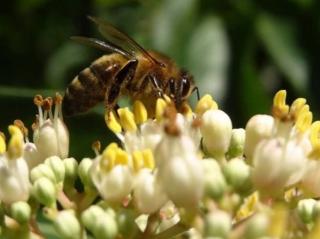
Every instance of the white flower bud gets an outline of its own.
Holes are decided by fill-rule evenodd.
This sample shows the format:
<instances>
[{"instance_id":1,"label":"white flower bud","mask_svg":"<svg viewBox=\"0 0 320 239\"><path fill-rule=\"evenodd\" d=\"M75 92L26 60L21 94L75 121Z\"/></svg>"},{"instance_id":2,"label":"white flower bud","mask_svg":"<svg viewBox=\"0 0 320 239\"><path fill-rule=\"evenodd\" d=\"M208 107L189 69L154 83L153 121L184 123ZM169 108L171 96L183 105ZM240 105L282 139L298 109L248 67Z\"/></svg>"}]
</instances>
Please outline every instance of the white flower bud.
<instances>
[{"instance_id":1,"label":"white flower bud","mask_svg":"<svg viewBox=\"0 0 320 239\"><path fill-rule=\"evenodd\" d=\"M230 185L232 185L235 190L245 191L251 187L251 180L250 167L246 164L242 158L232 158L225 166L224 164L223 171L225 176Z\"/></svg>"},{"instance_id":2,"label":"white flower bud","mask_svg":"<svg viewBox=\"0 0 320 239\"><path fill-rule=\"evenodd\" d=\"M80 224L73 211L69 210L63 210L65 211L60 211L54 223L54 228L55 226L56 231L62 239L76 239L81 238L81 228Z\"/></svg>"},{"instance_id":3,"label":"white flower bud","mask_svg":"<svg viewBox=\"0 0 320 239\"><path fill-rule=\"evenodd\" d=\"M23 201L18 201L20 202L16 202L11 205L10 212L11 217L21 224L26 223L28 222L31 216L31 208L29 204Z\"/></svg>"},{"instance_id":4,"label":"white flower bud","mask_svg":"<svg viewBox=\"0 0 320 239\"><path fill-rule=\"evenodd\" d=\"M32 183L36 181L36 180L40 178L45 177L49 179L53 182L56 183L56 178L54 173L52 169L46 164L39 164L38 166L34 167L31 171L30 175L31 181Z\"/></svg>"},{"instance_id":5,"label":"white flower bud","mask_svg":"<svg viewBox=\"0 0 320 239\"><path fill-rule=\"evenodd\" d=\"M313 199L303 199L298 202L297 209L298 214L303 222L305 223L309 223L313 222L314 211L314 207L317 201Z\"/></svg>"},{"instance_id":6,"label":"white flower bud","mask_svg":"<svg viewBox=\"0 0 320 239\"><path fill-rule=\"evenodd\" d=\"M244 148L245 138L246 133L244 129L240 128L236 129L232 129L232 133L230 145L228 151L228 156L231 158L238 157L243 155Z\"/></svg>"},{"instance_id":7,"label":"white flower bud","mask_svg":"<svg viewBox=\"0 0 320 239\"><path fill-rule=\"evenodd\" d=\"M5 203L12 203L18 201L26 201L29 197L30 184L29 179L29 172L27 164L23 158L11 159L7 159L5 155L0 155L0 200Z\"/></svg>"},{"instance_id":8,"label":"white flower bud","mask_svg":"<svg viewBox=\"0 0 320 239\"><path fill-rule=\"evenodd\" d=\"M261 238L265 235L267 234L267 230L269 225L269 220L268 216L262 213L257 213L250 218L246 224L245 228L245 232L243 238L250 239L254 239Z\"/></svg>"},{"instance_id":9,"label":"white flower bud","mask_svg":"<svg viewBox=\"0 0 320 239\"><path fill-rule=\"evenodd\" d=\"M303 176L307 159L304 154L303 149L297 145L295 141L291 141L285 142L283 138L274 138L266 140L260 142L255 151L253 158L253 166L252 179L255 186L261 191L269 195L275 195L282 192L284 188L298 182Z\"/></svg>"},{"instance_id":10,"label":"white flower bud","mask_svg":"<svg viewBox=\"0 0 320 239\"><path fill-rule=\"evenodd\" d=\"M225 180L224 176L221 171L220 166L215 159L202 159L204 160L200 160L204 170L205 192L205 194L212 198L217 199L221 198L223 194L227 188L226 180Z\"/></svg>"},{"instance_id":11,"label":"white flower bud","mask_svg":"<svg viewBox=\"0 0 320 239\"><path fill-rule=\"evenodd\" d=\"M317 160L308 160L306 163L306 170L300 184L300 186L303 190L305 194L311 197L319 197L320 195L320 162Z\"/></svg>"},{"instance_id":12,"label":"white flower bud","mask_svg":"<svg viewBox=\"0 0 320 239\"><path fill-rule=\"evenodd\" d=\"M37 179L33 185L32 191L35 198L41 203L49 207L55 203L56 197L56 189L52 181L47 178L43 177L42 177L38 179Z\"/></svg>"},{"instance_id":13,"label":"white flower bud","mask_svg":"<svg viewBox=\"0 0 320 239\"><path fill-rule=\"evenodd\" d=\"M271 135L274 122L274 120L272 116L268 115L256 115L251 118L250 119L247 124L245 129L246 131L245 143L244 148L244 153L248 161L251 163L254 151L258 143L262 140L267 138Z\"/></svg>"},{"instance_id":14,"label":"white flower bud","mask_svg":"<svg viewBox=\"0 0 320 239\"><path fill-rule=\"evenodd\" d=\"M63 162L59 157L55 156L51 156L45 160L45 164L49 166L52 170L55 176L56 181L57 183L62 182L63 182L65 175L65 168Z\"/></svg>"},{"instance_id":15,"label":"white flower bud","mask_svg":"<svg viewBox=\"0 0 320 239\"><path fill-rule=\"evenodd\" d=\"M24 145L24 157L27 163L30 170L41 163L42 163L42 159L39 155L39 153L34 143L28 142Z\"/></svg>"},{"instance_id":16,"label":"white flower bud","mask_svg":"<svg viewBox=\"0 0 320 239\"><path fill-rule=\"evenodd\" d=\"M159 183L156 179L156 176L152 174L151 170L144 169L140 170L139 174L136 179L134 187L134 192L133 196L138 210L142 213L146 214L150 214L159 210L161 206L163 206L168 199L164 191Z\"/></svg>"},{"instance_id":17,"label":"white flower bud","mask_svg":"<svg viewBox=\"0 0 320 239\"><path fill-rule=\"evenodd\" d=\"M232 123L228 115L224 112L220 110L208 110L203 114L202 119L202 124L200 128L203 139L203 145L205 149L209 154L218 159L224 156L227 151L229 147L231 138L232 130Z\"/></svg>"},{"instance_id":18,"label":"white flower bud","mask_svg":"<svg viewBox=\"0 0 320 239\"><path fill-rule=\"evenodd\" d=\"M90 174L90 170L93 163L93 162L94 161L89 158L85 158L81 160L78 167L78 174L80 178L82 183L86 186L91 186L93 185L92 180Z\"/></svg>"},{"instance_id":19,"label":"white flower bud","mask_svg":"<svg viewBox=\"0 0 320 239\"><path fill-rule=\"evenodd\" d=\"M193 141L188 137L184 135L178 136L169 136L163 138L156 149L155 155L155 159L158 165L159 169L158 173L159 181L170 199L178 206L185 207L195 207L202 196L203 192L204 184L203 169Z\"/></svg>"},{"instance_id":20,"label":"white flower bud","mask_svg":"<svg viewBox=\"0 0 320 239\"><path fill-rule=\"evenodd\" d=\"M231 218L229 214L223 211L217 210L216 210L207 214L205 217L204 235L208 237L211 236L211 237L215 237L228 238L229 233L231 230Z\"/></svg>"}]
</instances>

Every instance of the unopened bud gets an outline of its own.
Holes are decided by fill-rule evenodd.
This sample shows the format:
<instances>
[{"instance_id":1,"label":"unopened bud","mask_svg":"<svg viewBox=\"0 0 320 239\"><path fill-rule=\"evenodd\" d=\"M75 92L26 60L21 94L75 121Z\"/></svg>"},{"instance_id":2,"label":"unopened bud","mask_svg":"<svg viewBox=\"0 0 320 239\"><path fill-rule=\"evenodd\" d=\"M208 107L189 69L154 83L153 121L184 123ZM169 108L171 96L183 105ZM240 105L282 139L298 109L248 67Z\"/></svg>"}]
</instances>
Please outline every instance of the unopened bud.
<instances>
[{"instance_id":1,"label":"unopened bud","mask_svg":"<svg viewBox=\"0 0 320 239\"><path fill-rule=\"evenodd\" d=\"M130 209L122 209L117 213L116 220L118 225L119 231L123 238L132 238L137 233L139 229L135 221L136 216L137 216L135 211Z\"/></svg>"},{"instance_id":2,"label":"unopened bud","mask_svg":"<svg viewBox=\"0 0 320 239\"><path fill-rule=\"evenodd\" d=\"M65 169L65 177L67 181L73 181L75 180L77 176L78 164L76 160L77 159L71 158L67 158L63 160L63 162Z\"/></svg>"},{"instance_id":3,"label":"unopened bud","mask_svg":"<svg viewBox=\"0 0 320 239\"><path fill-rule=\"evenodd\" d=\"M207 214L205 218L205 223L204 232L205 236L210 237L208 236L215 237L228 238L229 233L231 229L231 218L229 214L223 211L217 210L216 210Z\"/></svg>"},{"instance_id":4,"label":"unopened bud","mask_svg":"<svg viewBox=\"0 0 320 239\"><path fill-rule=\"evenodd\" d=\"M62 182L64 180L65 174L65 168L63 162L59 157L55 156L51 156L45 160L45 164L47 164L52 170L55 176L56 180L57 183Z\"/></svg>"},{"instance_id":5,"label":"unopened bud","mask_svg":"<svg viewBox=\"0 0 320 239\"><path fill-rule=\"evenodd\" d=\"M39 179L43 177L50 179L51 181L55 183L56 182L56 178L54 173L53 171L48 165L44 164L40 164L31 170L30 176L31 178L31 182L35 182L38 178Z\"/></svg>"},{"instance_id":6,"label":"unopened bud","mask_svg":"<svg viewBox=\"0 0 320 239\"><path fill-rule=\"evenodd\" d=\"M234 158L228 162L227 163L223 168L223 171L226 178L228 182L232 185L235 190L245 191L251 187L251 180L250 167L245 163L243 159L238 157L239 158Z\"/></svg>"},{"instance_id":7,"label":"unopened bud","mask_svg":"<svg viewBox=\"0 0 320 239\"><path fill-rule=\"evenodd\" d=\"M82 182L85 186L93 186L92 179L91 181L90 171L93 161L89 158L83 158L79 164L78 169L78 174Z\"/></svg>"},{"instance_id":8,"label":"unopened bud","mask_svg":"<svg viewBox=\"0 0 320 239\"><path fill-rule=\"evenodd\" d=\"M10 212L11 217L21 224L27 223L29 220L31 216L31 210L30 206L27 202L23 201L18 201L20 202L16 202L11 205Z\"/></svg>"},{"instance_id":9,"label":"unopened bud","mask_svg":"<svg viewBox=\"0 0 320 239\"><path fill-rule=\"evenodd\" d=\"M81 238L81 228L80 224L73 211L70 210L60 211L54 223L54 226L56 230L60 237L60 238L67 239L76 239Z\"/></svg>"},{"instance_id":10,"label":"unopened bud","mask_svg":"<svg viewBox=\"0 0 320 239\"><path fill-rule=\"evenodd\" d=\"M38 179L37 179L33 185L33 187L32 189L34 197L41 203L45 205L51 207L49 206L53 205L56 199L56 189L52 181L47 178L43 177Z\"/></svg>"},{"instance_id":11,"label":"unopened bud","mask_svg":"<svg viewBox=\"0 0 320 239\"><path fill-rule=\"evenodd\" d=\"M298 202L297 209L298 214L303 222L306 223L311 223L313 220L314 211L314 207L316 203L316 200L312 199L303 199Z\"/></svg>"},{"instance_id":12,"label":"unopened bud","mask_svg":"<svg viewBox=\"0 0 320 239\"><path fill-rule=\"evenodd\" d=\"M232 132L231 140L230 144L227 155L228 153L229 158L233 158L235 157L242 156L243 154L245 139L245 130L241 128L237 129L233 129Z\"/></svg>"},{"instance_id":13,"label":"unopened bud","mask_svg":"<svg viewBox=\"0 0 320 239\"><path fill-rule=\"evenodd\" d=\"M254 239L261 238L266 234L269 223L269 219L268 219L267 215L266 215L262 213L258 213L248 220L248 221L246 225L245 232L243 238L250 239Z\"/></svg>"}]
</instances>

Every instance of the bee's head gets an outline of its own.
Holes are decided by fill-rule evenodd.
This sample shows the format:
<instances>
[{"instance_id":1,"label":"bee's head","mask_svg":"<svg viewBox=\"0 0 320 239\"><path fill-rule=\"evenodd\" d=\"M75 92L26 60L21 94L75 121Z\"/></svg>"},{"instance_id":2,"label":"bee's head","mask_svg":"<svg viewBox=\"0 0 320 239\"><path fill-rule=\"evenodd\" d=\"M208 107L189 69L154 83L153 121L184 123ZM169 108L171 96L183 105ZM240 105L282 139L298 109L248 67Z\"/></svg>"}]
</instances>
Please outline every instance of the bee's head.
<instances>
[{"instance_id":1,"label":"bee's head","mask_svg":"<svg viewBox=\"0 0 320 239\"><path fill-rule=\"evenodd\" d=\"M177 78L170 78L168 84L169 97L173 100L178 110L181 108L183 101L184 103L195 89L196 88L193 81L193 77L186 71L182 70Z\"/></svg>"}]
</instances>

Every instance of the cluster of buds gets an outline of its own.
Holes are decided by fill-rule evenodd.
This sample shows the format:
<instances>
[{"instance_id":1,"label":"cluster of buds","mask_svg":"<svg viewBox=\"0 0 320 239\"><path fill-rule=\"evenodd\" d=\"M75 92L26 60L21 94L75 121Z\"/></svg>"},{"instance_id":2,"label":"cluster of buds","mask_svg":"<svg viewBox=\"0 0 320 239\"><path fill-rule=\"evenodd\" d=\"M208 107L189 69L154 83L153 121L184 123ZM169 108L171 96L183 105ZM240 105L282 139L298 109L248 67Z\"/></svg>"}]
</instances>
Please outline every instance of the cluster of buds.
<instances>
[{"instance_id":1,"label":"cluster of buds","mask_svg":"<svg viewBox=\"0 0 320 239\"><path fill-rule=\"evenodd\" d=\"M286 102L286 91L282 90L275 94L271 115L254 115L244 128L233 128L231 119L209 95L204 95L193 109L185 103L179 113L173 102L166 96L157 100L153 117L149 116L146 108L142 102L136 100L131 108L127 107L105 113L106 126L119 138L118 142L110 142L103 150L99 140L91 145L96 156L79 160L68 158L69 144L69 133L63 121L61 110L62 97L58 95L53 99L36 96L33 101L39 110L33 126L33 143L28 140L28 130L19 119L9 126L10 139L6 141L4 134L0 133L0 235L6 238L48 238L46 232L39 229L36 217L40 210L45 218L51 222L57 237L68 239L86 238L88 233L95 238L194 238L230 238L234 239L281 238L302 238L315 239L320 237L320 179L320 121L313 122L312 114L305 98L297 98L290 106Z\"/></svg>"}]
</instances>

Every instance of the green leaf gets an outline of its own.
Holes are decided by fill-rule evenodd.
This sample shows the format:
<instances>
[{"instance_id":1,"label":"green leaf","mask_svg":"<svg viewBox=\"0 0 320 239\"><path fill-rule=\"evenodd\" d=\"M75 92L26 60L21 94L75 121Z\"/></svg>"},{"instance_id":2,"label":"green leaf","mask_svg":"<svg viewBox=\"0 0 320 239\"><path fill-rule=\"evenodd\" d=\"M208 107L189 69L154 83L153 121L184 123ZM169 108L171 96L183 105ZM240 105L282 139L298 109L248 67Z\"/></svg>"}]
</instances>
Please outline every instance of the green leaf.
<instances>
[{"instance_id":1,"label":"green leaf","mask_svg":"<svg viewBox=\"0 0 320 239\"><path fill-rule=\"evenodd\" d=\"M200 23L191 36L191 39L187 49L187 65L189 70L195 77L195 81L199 88L201 93L209 93L213 95L215 99L220 100L225 96L227 83L227 70L229 63L229 44L223 23L218 17L211 16L206 18Z\"/></svg>"},{"instance_id":2,"label":"green leaf","mask_svg":"<svg viewBox=\"0 0 320 239\"><path fill-rule=\"evenodd\" d=\"M267 50L271 56L274 60L277 66L291 84L298 92L302 93L306 91L308 78L308 67L307 62L301 50L298 45L291 25L287 22L285 22L280 19L266 15L262 15L257 19L256 28L258 34L261 40L264 44Z\"/></svg>"}]
</instances>

